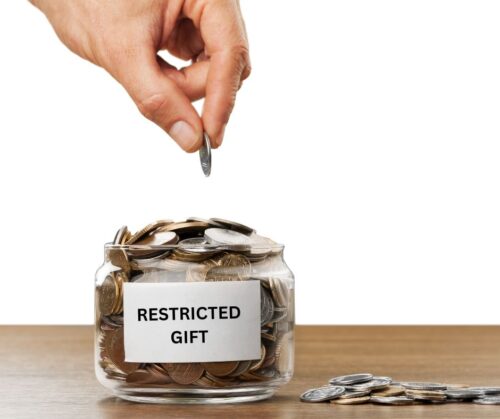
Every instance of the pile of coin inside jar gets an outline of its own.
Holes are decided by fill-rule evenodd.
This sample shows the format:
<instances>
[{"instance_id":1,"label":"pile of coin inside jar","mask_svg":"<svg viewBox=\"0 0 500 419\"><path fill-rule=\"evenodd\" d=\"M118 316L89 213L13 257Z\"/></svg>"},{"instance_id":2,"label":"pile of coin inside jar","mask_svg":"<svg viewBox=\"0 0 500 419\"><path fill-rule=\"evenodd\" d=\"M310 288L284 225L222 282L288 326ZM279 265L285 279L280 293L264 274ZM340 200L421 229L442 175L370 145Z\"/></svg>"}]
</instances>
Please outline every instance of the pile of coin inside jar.
<instances>
[{"instance_id":1,"label":"pile of coin inside jar","mask_svg":"<svg viewBox=\"0 0 500 419\"><path fill-rule=\"evenodd\" d=\"M150 224L133 234L124 226L117 233L112 244L106 246L106 262L113 267L96 289L97 360L99 366L108 379L121 381L130 385L159 385L169 387L230 387L285 378L292 373L292 331L294 319L293 304L293 291L286 280L280 277L281 258L283 247L268 238L259 235L251 228L235 222L215 218L207 220L193 217L179 222L164 220ZM192 363L139 363L125 362L123 317L123 283L128 282L237 281L260 280L261 306L261 354L259 359L222 362Z\"/></svg>"},{"instance_id":2,"label":"pile of coin inside jar","mask_svg":"<svg viewBox=\"0 0 500 419\"><path fill-rule=\"evenodd\" d=\"M302 402L328 402L340 405L354 405L368 403L384 405L410 405L424 403L437 404L463 402L471 402L484 405L500 405L500 387L470 387L466 385L423 382L394 382L391 377L377 376L367 373L359 373L331 378L328 385L306 391L299 397Z\"/></svg>"}]
</instances>

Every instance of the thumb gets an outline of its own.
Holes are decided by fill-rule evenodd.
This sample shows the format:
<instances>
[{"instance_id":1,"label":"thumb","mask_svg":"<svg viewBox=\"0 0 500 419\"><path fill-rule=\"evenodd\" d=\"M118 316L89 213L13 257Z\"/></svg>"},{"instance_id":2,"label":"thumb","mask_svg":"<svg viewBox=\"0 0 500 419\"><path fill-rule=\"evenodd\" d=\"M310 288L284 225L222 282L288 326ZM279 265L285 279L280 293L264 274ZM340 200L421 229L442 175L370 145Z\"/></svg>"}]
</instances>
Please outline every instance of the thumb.
<instances>
[{"instance_id":1,"label":"thumb","mask_svg":"<svg viewBox=\"0 0 500 419\"><path fill-rule=\"evenodd\" d=\"M129 55L118 61L108 71L122 84L134 101L143 115L165 130L185 152L193 152L199 149L202 143L203 129L201 119L188 98L175 82L162 73L154 51L150 51L150 54L141 53L141 55Z\"/></svg>"}]
</instances>

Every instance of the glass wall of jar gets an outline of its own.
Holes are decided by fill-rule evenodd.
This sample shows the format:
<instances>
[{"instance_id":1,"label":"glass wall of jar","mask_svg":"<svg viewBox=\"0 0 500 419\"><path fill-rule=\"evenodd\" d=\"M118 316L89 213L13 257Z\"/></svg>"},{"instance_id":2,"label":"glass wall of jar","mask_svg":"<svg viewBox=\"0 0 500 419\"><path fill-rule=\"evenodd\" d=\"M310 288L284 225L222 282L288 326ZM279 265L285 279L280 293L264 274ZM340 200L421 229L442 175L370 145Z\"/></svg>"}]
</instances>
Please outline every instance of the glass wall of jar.
<instances>
[{"instance_id":1,"label":"glass wall of jar","mask_svg":"<svg viewBox=\"0 0 500 419\"><path fill-rule=\"evenodd\" d=\"M128 231L119 232L113 244L105 245L105 261L96 273L95 304L95 367L98 380L116 395L124 399L141 402L164 403L219 403L260 400L272 396L276 390L290 380L293 373L294 341L294 278L283 257L283 246L275 243L268 239L255 241L252 245L207 243L195 228L195 232L176 232L179 238L176 244L158 245L156 240L143 240L131 245ZM260 292L260 355L258 359L245 359L215 362L125 362L123 293L125 283L141 284L205 282L214 284L221 281L258 281ZM233 344L230 335L222 345Z\"/></svg>"}]
</instances>

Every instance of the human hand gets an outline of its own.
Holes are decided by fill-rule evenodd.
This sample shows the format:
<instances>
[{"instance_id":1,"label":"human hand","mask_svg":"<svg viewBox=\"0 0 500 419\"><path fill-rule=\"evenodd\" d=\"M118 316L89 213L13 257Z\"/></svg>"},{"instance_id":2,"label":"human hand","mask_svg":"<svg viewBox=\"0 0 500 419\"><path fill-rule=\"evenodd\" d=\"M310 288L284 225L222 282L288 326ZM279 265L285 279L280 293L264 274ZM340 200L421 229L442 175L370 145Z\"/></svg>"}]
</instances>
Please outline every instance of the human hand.
<instances>
[{"instance_id":1,"label":"human hand","mask_svg":"<svg viewBox=\"0 0 500 419\"><path fill-rule=\"evenodd\" d=\"M127 91L143 114L162 128L187 152L193 152L199 149L202 143L202 133L206 130L214 148L220 146L234 103L237 91L250 72L247 38L238 0L31 0L48 18L62 42L71 50L80 56L106 69ZM192 60L192 64L178 70L157 55L159 50L167 50L170 54L185 60ZM201 119L190 102L205 97Z\"/></svg>"}]
</instances>

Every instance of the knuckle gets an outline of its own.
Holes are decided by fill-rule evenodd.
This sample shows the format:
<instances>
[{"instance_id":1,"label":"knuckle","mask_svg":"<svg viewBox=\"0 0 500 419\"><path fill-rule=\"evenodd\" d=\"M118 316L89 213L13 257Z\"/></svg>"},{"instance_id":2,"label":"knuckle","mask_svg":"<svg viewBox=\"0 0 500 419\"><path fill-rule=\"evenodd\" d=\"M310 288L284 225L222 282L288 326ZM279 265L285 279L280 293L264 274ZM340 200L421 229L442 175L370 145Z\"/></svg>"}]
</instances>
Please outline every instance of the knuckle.
<instances>
[{"instance_id":1,"label":"knuckle","mask_svg":"<svg viewBox=\"0 0 500 419\"><path fill-rule=\"evenodd\" d=\"M251 70L251 66L248 45L244 44L239 44L232 47L231 52L231 57L235 62L238 72L240 73L243 80L249 77Z\"/></svg>"},{"instance_id":2,"label":"knuckle","mask_svg":"<svg viewBox=\"0 0 500 419\"><path fill-rule=\"evenodd\" d=\"M167 99L166 95L162 94L154 94L149 96L145 99L138 101L137 105L142 115L154 122L159 121L159 115L160 111L164 106Z\"/></svg>"}]
</instances>

